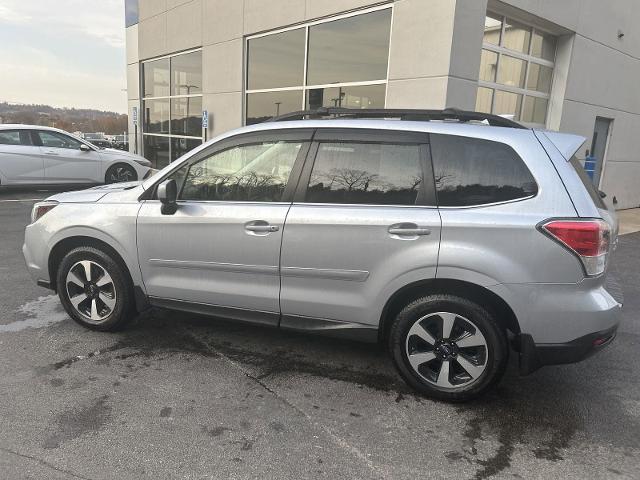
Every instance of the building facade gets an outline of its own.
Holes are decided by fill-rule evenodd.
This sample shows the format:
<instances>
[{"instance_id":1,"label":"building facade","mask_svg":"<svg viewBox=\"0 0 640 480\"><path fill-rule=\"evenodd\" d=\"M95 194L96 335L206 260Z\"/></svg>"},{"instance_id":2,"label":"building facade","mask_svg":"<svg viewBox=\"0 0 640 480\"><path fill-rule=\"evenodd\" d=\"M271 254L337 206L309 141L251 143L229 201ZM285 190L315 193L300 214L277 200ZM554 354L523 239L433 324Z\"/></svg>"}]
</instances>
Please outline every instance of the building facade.
<instances>
[{"instance_id":1,"label":"building facade","mask_svg":"<svg viewBox=\"0 0 640 480\"><path fill-rule=\"evenodd\" d=\"M634 83L640 79L640 2L634 0L404 0L377 2L369 0L126 0L128 90L131 148L162 167L216 134L287 112L333 105L351 108L457 108L502 114L528 125L579 134L589 139L579 154L595 182L618 209L640 207L640 161L634 138L640 131L640 96ZM209 124L203 129L203 111Z\"/></svg>"}]
</instances>

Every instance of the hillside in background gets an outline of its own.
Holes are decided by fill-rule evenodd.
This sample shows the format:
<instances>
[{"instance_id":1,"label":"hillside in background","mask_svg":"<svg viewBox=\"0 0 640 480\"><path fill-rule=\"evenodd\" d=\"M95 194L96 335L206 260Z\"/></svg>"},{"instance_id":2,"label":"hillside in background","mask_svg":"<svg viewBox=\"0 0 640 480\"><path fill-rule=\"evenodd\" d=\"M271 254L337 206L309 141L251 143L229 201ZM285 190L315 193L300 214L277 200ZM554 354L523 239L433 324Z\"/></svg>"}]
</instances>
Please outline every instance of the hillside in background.
<instances>
[{"instance_id":1,"label":"hillside in background","mask_svg":"<svg viewBox=\"0 0 640 480\"><path fill-rule=\"evenodd\" d=\"M29 105L4 102L0 102L0 123L15 123L48 126L62 129L71 132L103 132L110 135L121 134L127 131L128 120L126 114L88 109L62 108L57 108L46 105Z\"/></svg>"}]
</instances>

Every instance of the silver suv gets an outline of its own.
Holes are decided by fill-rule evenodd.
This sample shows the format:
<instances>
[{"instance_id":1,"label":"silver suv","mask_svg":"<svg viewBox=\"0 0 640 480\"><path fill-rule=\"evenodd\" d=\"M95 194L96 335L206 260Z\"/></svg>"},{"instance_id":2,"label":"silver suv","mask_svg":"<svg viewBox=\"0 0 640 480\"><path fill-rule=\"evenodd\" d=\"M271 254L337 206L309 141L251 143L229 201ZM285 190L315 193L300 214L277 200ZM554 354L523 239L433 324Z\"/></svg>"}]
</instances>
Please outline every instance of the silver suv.
<instances>
[{"instance_id":1,"label":"silver suv","mask_svg":"<svg viewBox=\"0 0 640 480\"><path fill-rule=\"evenodd\" d=\"M605 290L605 276L617 233L617 222L573 155L585 140L578 136L527 129L501 117L462 111L356 111L332 109L314 112L300 112L225 134L201 146L142 183L122 184L56 195L34 206L31 223L26 229L23 252L30 272L39 284L56 290L68 314L82 326L101 331L119 330L140 310L156 306L285 328L385 343L401 376L415 389L434 398L456 401L474 398L496 383L504 373L511 347L518 353L521 374L528 374L543 365L580 361L614 339L622 306Z\"/></svg>"}]
</instances>

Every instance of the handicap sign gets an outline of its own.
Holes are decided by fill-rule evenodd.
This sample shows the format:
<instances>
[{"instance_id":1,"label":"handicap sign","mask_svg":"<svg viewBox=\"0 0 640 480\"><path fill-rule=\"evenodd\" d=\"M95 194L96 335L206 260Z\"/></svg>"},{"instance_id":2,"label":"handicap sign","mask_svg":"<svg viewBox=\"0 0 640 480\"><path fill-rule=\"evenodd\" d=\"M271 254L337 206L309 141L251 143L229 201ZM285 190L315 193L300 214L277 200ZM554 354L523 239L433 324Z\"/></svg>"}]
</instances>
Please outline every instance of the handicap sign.
<instances>
[{"instance_id":1,"label":"handicap sign","mask_svg":"<svg viewBox=\"0 0 640 480\"><path fill-rule=\"evenodd\" d=\"M203 110L202 117L202 128L207 129L208 127L208 112L207 110Z\"/></svg>"},{"instance_id":2,"label":"handicap sign","mask_svg":"<svg viewBox=\"0 0 640 480\"><path fill-rule=\"evenodd\" d=\"M136 125L138 124L138 108L134 106L132 112L132 114L133 124Z\"/></svg>"}]
</instances>

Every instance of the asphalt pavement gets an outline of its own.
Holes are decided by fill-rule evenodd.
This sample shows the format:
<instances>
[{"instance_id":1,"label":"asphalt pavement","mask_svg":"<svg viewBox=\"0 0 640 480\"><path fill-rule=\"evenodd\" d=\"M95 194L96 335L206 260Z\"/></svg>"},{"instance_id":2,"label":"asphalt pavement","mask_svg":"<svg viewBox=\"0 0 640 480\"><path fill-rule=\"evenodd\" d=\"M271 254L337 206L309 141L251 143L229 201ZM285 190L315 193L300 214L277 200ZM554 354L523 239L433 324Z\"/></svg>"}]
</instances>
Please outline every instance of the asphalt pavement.
<instances>
[{"instance_id":1,"label":"asphalt pavement","mask_svg":"<svg viewBox=\"0 0 640 480\"><path fill-rule=\"evenodd\" d=\"M21 254L21 245L33 200L50 194L42 191L0 191L0 478L13 479L243 479L254 478L303 479L434 478L445 479L530 478L602 479L640 478L640 294L640 233L622 236L611 269L625 295L624 317L617 339L608 349L579 364L545 368L528 377L518 377L514 356L500 386L480 400L459 406L432 401L413 394L396 374L386 353L376 346L282 332L166 310L152 310L141 315L124 333L108 334L88 331L69 320L53 293L36 286L28 276Z\"/></svg>"}]
</instances>

